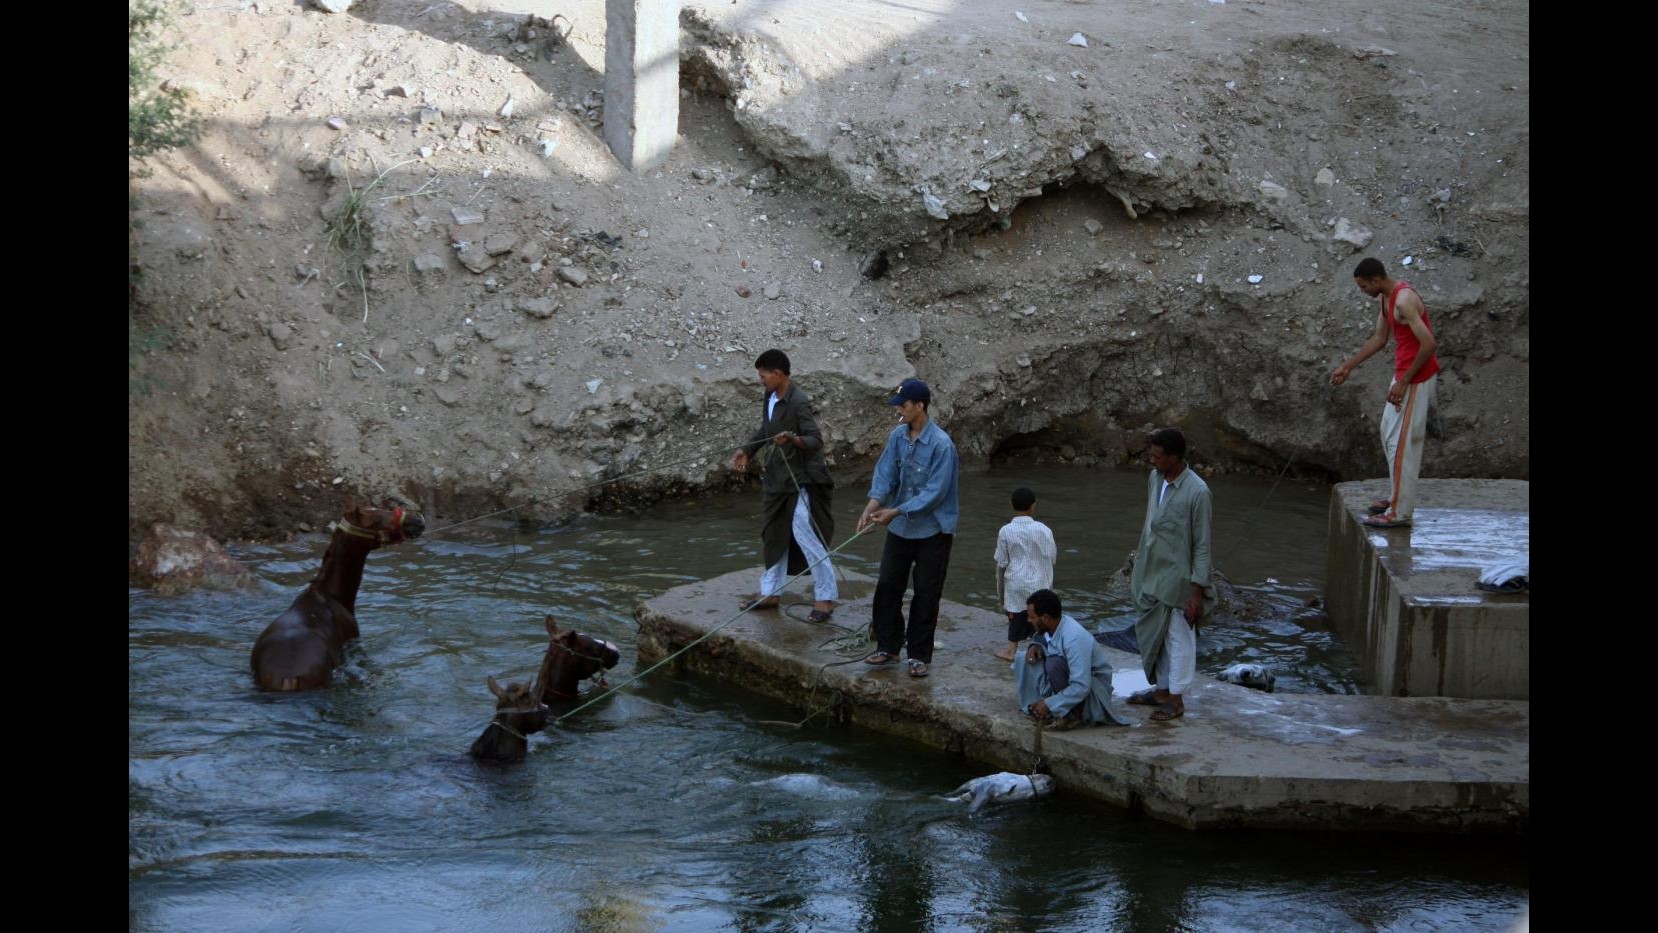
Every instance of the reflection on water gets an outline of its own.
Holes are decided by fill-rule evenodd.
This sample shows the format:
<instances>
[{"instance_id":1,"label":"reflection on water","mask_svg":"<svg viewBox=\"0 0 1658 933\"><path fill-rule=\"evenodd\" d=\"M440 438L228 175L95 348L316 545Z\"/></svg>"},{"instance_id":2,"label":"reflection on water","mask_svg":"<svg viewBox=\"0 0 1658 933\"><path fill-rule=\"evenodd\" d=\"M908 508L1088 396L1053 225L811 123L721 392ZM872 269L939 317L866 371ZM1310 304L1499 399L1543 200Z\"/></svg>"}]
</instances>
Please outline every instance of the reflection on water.
<instances>
[{"instance_id":1,"label":"reflection on water","mask_svg":"<svg viewBox=\"0 0 1658 933\"><path fill-rule=\"evenodd\" d=\"M799 719L799 712L765 699L661 671L531 742L529 759L515 766L481 766L464 753L494 708L485 677L528 678L545 644L542 614L624 646L615 681L633 669L633 606L677 583L757 565L756 495L663 503L636 517L595 517L543 534L469 527L464 541L441 535L371 555L358 607L364 636L328 692L281 696L254 692L247 660L255 637L314 573L322 539L240 549L268 586L248 594L199 593L170 599L129 591L129 902L133 929L762 929L1505 929L1529 898L1527 842L1282 834L1194 834L1065 793L970 815L937 796L992 768L859 730L822 726L798 731L759 722ZM1205 671L1242 659L1270 663L1300 690L1348 690L1351 684L1340 647L1290 619L1302 599L1321 590L1326 490L1284 485L1251 521L1268 482L1216 479L1216 553L1223 571L1286 610L1281 618L1205 632ZM1078 615L1098 625L1124 609L1107 580L1137 538L1144 476L1133 472L1031 470L964 477L962 521L945 595L993 608L992 549L1013 486L1031 484L1062 548L1056 587ZM849 532L864 487L842 485L835 514ZM880 542L857 543L846 565L874 574Z\"/></svg>"}]
</instances>

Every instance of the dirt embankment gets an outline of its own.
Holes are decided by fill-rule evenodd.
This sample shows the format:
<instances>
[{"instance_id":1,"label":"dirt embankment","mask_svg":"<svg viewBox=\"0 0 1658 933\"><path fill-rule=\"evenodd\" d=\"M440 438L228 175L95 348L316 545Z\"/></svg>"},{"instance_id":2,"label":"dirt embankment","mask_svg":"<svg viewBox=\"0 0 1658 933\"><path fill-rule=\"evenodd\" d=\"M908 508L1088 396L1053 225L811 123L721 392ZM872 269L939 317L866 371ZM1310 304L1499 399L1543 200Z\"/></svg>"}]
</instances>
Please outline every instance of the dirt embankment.
<instances>
[{"instance_id":1,"label":"dirt embankment","mask_svg":"<svg viewBox=\"0 0 1658 933\"><path fill-rule=\"evenodd\" d=\"M572 32L485 5L374 0L334 15L291 5L197 8L168 76L193 90L212 127L198 146L162 157L137 188L137 278L129 350L129 537L163 519L229 536L282 535L335 514L341 492L398 492L451 519L536 499L528 517L554 520L592 497L568 490L670 461L706 456L609 489L615 502L732 483L721 449L748 431L758 404L750 363L763 348L782 346L821 408L842 470L868 463L890 423L881 398L902 377L928 378L968 466L1006 455L1113 464L1132 454L1147 423L1184 424L1206 465L1349 476L1385 473L1375 432L1390 363L1373 359L1347 387L1329 388L1327 372L1362 343L1376 315L1350 282L1353 264L1370 254L1419 286L1444 349L1427 475L1529 475L1529 21L1525 3L1481 3L1425 12L1413 3L1069 2L1034 0L1017 12L995 2L689 3L682 18L682 139L666 165L639 177L620 171L602 144L603 2L563 4Z\"/></svg>"}]
</instances>

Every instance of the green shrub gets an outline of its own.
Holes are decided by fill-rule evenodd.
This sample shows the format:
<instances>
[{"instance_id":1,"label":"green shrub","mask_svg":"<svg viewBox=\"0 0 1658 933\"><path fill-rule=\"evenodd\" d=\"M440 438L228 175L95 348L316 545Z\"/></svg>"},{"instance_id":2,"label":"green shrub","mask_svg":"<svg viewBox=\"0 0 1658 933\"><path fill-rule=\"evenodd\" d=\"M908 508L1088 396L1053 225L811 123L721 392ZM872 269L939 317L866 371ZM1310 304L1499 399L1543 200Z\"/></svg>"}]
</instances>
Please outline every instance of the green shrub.
<instances>
[{"instance_id":1,"label":"green shrub","mask_svg":"<svg viewBox=\"0 0 1658 933\"><path fill-rule=\"evenodd\" d=\"M201 130L200 120L189 111L187 95L181 88L162 88L155 72L170 48L163 35L172 21L165 0L129 0L129 159L142 159L154 153L194 142Z\"/></svg>"}]
</instances>

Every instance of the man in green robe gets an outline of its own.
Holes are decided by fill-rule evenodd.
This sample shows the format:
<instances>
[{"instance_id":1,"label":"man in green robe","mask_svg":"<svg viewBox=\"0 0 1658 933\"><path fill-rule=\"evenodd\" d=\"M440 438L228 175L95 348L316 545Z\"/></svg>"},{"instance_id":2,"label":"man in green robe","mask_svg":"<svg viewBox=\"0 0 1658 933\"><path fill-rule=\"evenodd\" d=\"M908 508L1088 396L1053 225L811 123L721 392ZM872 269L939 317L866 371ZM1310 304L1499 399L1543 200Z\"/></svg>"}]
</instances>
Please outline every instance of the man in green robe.
<instances>
[{"instance_id":1,"label":"man in green robe","mask_svg":"<svg viewBox=\"0 0 1658 933\"><path fill-rule=\"evenodd\" d=\"M1157 706L1150 719L1170 721L1184 715L1183 694L1195 678L1196 630L1202 617L1215 598L1211 560L1211 491L1185 462L1186 440L1177 428L1163 428L1149 437L1149 455L1154 469L1148 478L1147 511L1133 569L1130 591L1141 615L1134 626L1145 675L1153 688L1130 697L1129 704Z\"/></svg>"}]
</instances>

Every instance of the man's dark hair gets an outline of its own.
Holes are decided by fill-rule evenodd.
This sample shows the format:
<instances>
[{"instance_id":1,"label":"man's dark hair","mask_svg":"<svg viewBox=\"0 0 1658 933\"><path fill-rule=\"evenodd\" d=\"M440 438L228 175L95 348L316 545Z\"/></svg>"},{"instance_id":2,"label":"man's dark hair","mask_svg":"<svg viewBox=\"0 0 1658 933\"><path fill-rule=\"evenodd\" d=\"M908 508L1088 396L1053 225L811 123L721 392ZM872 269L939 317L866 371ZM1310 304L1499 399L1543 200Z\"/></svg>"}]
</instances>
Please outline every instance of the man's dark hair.
<instances>
[{"instance_id":1,"label":"man's dark hair","mask_svg":"<svg viewBox=\"0 0 1658 933\"><path fill-rule=\"evenodd\" d=\"M1158 429L1149 437L1149 443L1160 448L1166 453L1171 454L1184 460L1187 448L1187 443L1183 433L1177 428L1171 428Z\"/></svg>"},{"instance_id":2,"label":"man's dark hair","mask_svg":"<svg viewBox=\"0 0 1658 933\"><path fill-rule=\"evenodd\" d=\"M1011 503L1014 510L1021 512L1031 509L1036 501L1036 494L1027 487L1021 487L1013 491L1011 498Z\"/></svg>"},{"instance_id":3,"label":"man's dark hair","mask_svg":"<svg viewBox=\"0 0 1658 933\"><path fill-rule=\"evenodd\" d=\"M774 348L764 351L756 360L754 366L757 370L770 370L790 374L790 361L788 357L783 351Z\"/></svg>"},{"instance_id":4,"label":"man's dark hair","mask_svg":"<svg viewBox=\"0 0 1658 933\"><path fill-rule=\"evenodd\" d=\"M1041 589L1031 594L1026 600L1032 616L1041 616L1059 618L1062 614L1062 607L1060 599L1055 592L1049 589Z\"/></svg>"},{"instance_id":5,"label":"man's dark hair","mask_svg":"<svg viewBox=\"0 0 1658 933\"><path fill-rule=\"evenodd\" d=\"M1353 274L1355 278L1362 278L1371 279L1385 276L1385 268L1379 260L1373 257L1367 257L1358 264Z\"/></svg>"}]
</instances>

